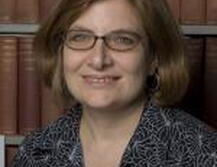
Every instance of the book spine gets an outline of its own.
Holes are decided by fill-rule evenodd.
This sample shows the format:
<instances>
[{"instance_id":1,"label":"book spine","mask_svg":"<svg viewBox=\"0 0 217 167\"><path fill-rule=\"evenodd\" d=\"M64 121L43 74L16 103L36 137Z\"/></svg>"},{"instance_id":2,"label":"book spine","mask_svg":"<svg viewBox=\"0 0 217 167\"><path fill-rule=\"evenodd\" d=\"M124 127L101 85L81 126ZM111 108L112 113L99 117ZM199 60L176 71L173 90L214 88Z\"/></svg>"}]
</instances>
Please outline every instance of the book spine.
<instances>
[{"instance_id":1,"label":"book spine","mask_svg":"<svg viewBox=\"0 0 217 167\"><path fill-rule=\"evenodd\" d=\"M203 87L204 87L203 83L204 77L203 79L204 71L204 48L204 38L200 37L192 38L194 37L186 37L185 40L185 55L188 62L190 80L186 95L185 96L183 101L183 105L184 105L186 110L187 110L192 114L197 117L200 118L202 117L203 107Z\"/></svg>"},{"instance_id":2,"label":"book spine","mask_svg":"<svg viewBox=\"0 0 217 167\"><path fill-rule=\"evenodd\" d=\"M34 38L32 37L21 37L20 36L19 41L18 60L19 58L18 67L18 94L19 116L19 133L22 134L26 134L31 131L39 128L40 124L40 89L39 78L36 66L36 58L34 54L33 46Z\"/></svg>"},{"instance_id":3,"label":"book spine","mask_svg":"<svg viewBox=\"0 0 217 167\"><path fill-rule=\"evenodd\" d=\"M207 10L206 23L210 25L217 25L217 0L207 0Z\"/></svg>"},{"instance_id":4,"label":"book spine","mask_svg":"<svg viewBox=\"0 0 217 167\"><path fill-rule=\"evenodd\" d=\"M42 85L42 105L41 103L42 107L41 118L42 127L44 127L50 123L58 118L63 112L64 111L62 107L58 106L55 102L53 98L53 96L50 90L51 89L48 89L43 83Z\"/></svg>"},{"instance_id":5,"label":"book spine","mask_svg":"<svg viewBox=\"0 0 217 167\"><path fill-rule=\"evenodd\" d=\"M0 37L0 114L1 112L0 121L0 133L7 134L16 134L17 130L17 41L16 37Z\"/></svg>"},{"instance_id":6,"label":"book spine","mask_svg":"<svg viewBox=\"0 0 217 167\"><path fill-rule=\"evenodd\" d=\"M10 167L12 164L13 159L15 156L18 150L18 146L15 146L7 145L5 149L5 153L6 151L5 156L5 167Z\"/></svg>"},{"instance_id":7,"label":"book spine","mask_svg":"<svg viewBox=\"0 0 217 167\"><path fill-rule=\"evenodd\" d=\"M167 2L170 9L174 17L179 24L180 21L180 7L181 9L180 3L181 5L180 0L166 0L166 2Z\"/></svg>"},{"instance_id":8,"label":"book spine","mask_svg":"<svg viewBox=\"0 0 217 167\"><path fill-rule=\"evenodd\" d=\"M38 23L39 21L39 0L27 0L29 1L23 0L16 0L16 4L15 13L16 18L15 19L16 23Z\"/></svg>"},{"instance_id":9,"label":"book spine","mask_svg":"<svg viewBox=\"0 0 217 167\"><path fill-rule=\"evenodd\" d=\"M40 12L40 22L42 22L46 21L48 17L52 12L57 7L61 0L39 0Z\"/></svg>"},{"instance_id":10,"label":"book spine","mask_svg":"<svg viewBox=\"0 0 217 167\"><path fill-rule=\"evenodd\" d=\"M204 116L205 120L207 120L209 124L214 125L212 126L217 127L217 117L216 113L217 105L216 98L217 100L217 93L216 89L217 83L217 38L215 37L207 37L206 42L206 49L205 68L205 92L204 90L205 105Z\"/></svg>"},{"instance_id":11,"label":"book spine","mask_svg":"<svg viewBox=\"0 0 217 167\"><path fill-rule=\"evenodd\" d=\"M15 2L15 0L0 0L0 23L13 23L14 19Z\"/></svg>"},{"instance_id":12,"label":"book spine","mask_svg":"<svg viewBox=\"0 0 217 167\"><path fill-rule=\"evenodd\" d=\"M206 0L181 0L181 24L190 24L194 25L205 24L206 22Z\"/></svg>"}]
</instances>

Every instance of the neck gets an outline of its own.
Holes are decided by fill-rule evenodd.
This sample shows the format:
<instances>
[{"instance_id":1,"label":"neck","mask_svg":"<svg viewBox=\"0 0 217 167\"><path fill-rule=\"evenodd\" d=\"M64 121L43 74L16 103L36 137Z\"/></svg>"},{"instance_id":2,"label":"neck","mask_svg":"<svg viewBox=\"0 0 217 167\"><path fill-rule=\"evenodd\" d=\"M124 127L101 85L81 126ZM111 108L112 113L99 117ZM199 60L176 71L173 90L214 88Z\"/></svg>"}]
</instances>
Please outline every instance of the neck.
<instances>
[{"instance_id":1,"label":"neck","mask_svg":"<svg viewBox=\"0 0 217 167\"><path fill-rule=\"evenodd\" d=\"M83 110L84 110L81 121L81 130L80 128L81 137L84 138L89 139L89 141L93 141L98 142L102 141L107 142L115 140L122 138L129 138L133 133L137 126L139 121L146 102L145 101L141 101L136 104L129 107L112 109L108 110L100 110L100 111L84 107Z\"/></svg>"}]
</instances>

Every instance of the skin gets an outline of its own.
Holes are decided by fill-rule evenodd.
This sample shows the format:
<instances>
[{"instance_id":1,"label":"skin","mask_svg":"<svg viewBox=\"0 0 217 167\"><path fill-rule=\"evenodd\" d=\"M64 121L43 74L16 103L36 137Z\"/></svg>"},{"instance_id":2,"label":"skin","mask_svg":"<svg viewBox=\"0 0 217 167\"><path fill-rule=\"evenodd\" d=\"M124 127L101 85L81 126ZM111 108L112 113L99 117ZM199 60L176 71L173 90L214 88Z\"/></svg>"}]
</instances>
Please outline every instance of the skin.
<instances>
[{"instance_id":1,"label":"skin","mask_svg":"<svg viewBox=\"0 0 217 167\"><path fill-rule=\"evenodd\" d=\"M145 59L145 53L144 48L141 43L131 51L123 52L118 52L110 50L104 45L102 40L98 40L94 48L86 51L78 51L72 50L65 46L63 53L63 58L64 74L66 82L70 91L77 100L83 104L85 110L99 110L103 111L108 110L123 110L123 108L127 108L137 102L138 99L144 89L144 77L147 75L144 69ZM72 24L70 29L89 29L97 35L104 35L116 30L122 29L140 33L141 24L137 14L131 6L123 0L118 0L118 2L108 1L108 3L102 2L95 4L76 21ZM97 77L103 78L107 76L118 77L119 79L106 83L94 83L92 78ZM123 2L126 5L122 7Z\"/></svg>"},{"instance_id":2,"label":"skin","mask_svg":"<svg viewBox=\"0 0 217 167\"><path fill-rule=\"evenodd\" d=\"M147 49L141 41L134 49L126 52L118 52L111 50L105 46L102 40L98 40L94 48L86 51L78 51L70 49L65 45L63 49L63 68L65 80L69 90L73 95L83 106L83 112L80 129L80 135L82 143L86 166L91 167L105 166L106 163L108 167L116 166L120 163L121 157L139 121L140 116L144 107L145 100L144 93L144 83L147 73L145 67ZM134 8L125 0L108 0L95 3L75 22L71 25L70 29L82 29L89 30L100 36L106 35L112 31L121 30L119 29L136 32L142 35L141 23L138 15ZM108 155L105 157L103 153L106 148ZM106 81L104 79L109 76L111 78ZM102 78L98 81L96 78Z\"/></svg>"}]
</instances>

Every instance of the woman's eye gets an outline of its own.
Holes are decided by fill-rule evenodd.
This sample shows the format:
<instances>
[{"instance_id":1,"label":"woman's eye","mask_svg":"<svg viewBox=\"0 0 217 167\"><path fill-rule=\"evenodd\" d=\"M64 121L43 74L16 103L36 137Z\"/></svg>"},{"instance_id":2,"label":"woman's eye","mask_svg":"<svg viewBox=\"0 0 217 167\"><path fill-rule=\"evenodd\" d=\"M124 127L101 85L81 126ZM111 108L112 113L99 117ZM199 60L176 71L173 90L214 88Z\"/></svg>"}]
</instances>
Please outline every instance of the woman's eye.
<instances>
[{"instance_id":1,"label":"woman's eye","mask_svg":"<svg viewBox=\"0 0 217 167\"><path fill-rule=\"evenodd\" d=\"M134 42L135 41L131 38L129 37L119 36L121 37L117 37L115 41L118 43L120 43L128 45L132 45Z\"/></svg>"},{"instance_id":2,"label":"woman's eye","mask_svg":"<svg viewBox=\"0 0 217 167\"><path fill-rule=\"evenodd\" d=\"M69 41L74 42L80 42L88 40L90 37L89 35L85 34L73 34L75 35L71 35L69 38Z\"/></svg>"}]
</instances>

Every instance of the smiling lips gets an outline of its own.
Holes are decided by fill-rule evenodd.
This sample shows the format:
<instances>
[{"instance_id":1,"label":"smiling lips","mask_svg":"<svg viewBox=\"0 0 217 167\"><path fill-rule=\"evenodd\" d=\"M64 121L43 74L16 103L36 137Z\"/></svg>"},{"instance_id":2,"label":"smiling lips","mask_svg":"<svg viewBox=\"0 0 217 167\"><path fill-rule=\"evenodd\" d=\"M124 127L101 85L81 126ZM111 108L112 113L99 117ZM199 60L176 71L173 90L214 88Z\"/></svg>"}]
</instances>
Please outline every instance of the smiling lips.
<instances>
[{"instance_id":1,"label":"smiling lips","mask_svg":"<svg viewBox=\"0 0 217 167\"><path fill-rule=\"evenodd\" d=\"M93 86L108 86L115 83L116 81L120 79L120 77L119 76L103 75L105 76L93 75L84 75L83 77L86 83Z\"/></svg>"}]
</instances>

